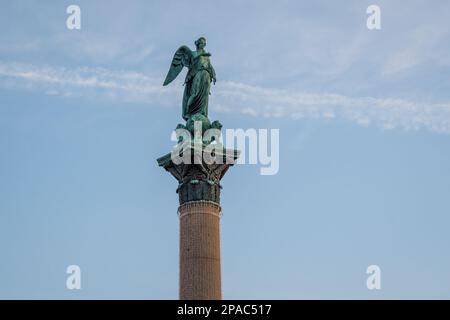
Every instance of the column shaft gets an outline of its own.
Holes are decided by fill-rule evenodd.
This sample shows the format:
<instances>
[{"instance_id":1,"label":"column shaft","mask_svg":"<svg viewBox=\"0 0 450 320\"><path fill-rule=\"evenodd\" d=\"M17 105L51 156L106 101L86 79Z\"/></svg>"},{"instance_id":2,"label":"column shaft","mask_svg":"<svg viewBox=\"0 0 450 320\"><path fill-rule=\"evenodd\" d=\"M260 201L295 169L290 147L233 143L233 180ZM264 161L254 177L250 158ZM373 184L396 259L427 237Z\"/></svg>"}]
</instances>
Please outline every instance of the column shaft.
<instances>
[{"instance_id":1,"label":"column shaft","mask_svg":"<svg viewBox=\"0 0 450 320\"><path fill-rule=\"evenodd\" d=\"M221 299L221 276L220 253L220 221L221 209L219 205L210 201L193 201L182 204L179 208L180 224L180 287L179 294L181 300L200 300Z\"/></svg>"}]
</instances>

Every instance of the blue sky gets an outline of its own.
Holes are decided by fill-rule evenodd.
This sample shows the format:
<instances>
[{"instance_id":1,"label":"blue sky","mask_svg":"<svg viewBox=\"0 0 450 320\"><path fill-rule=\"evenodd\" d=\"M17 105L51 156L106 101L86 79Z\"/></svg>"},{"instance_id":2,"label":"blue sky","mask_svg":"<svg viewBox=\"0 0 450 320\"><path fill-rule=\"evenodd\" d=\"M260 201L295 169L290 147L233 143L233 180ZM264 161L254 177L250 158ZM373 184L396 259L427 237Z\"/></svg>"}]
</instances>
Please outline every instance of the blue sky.
<instances>
[{"instance_id":1,"label":"blue sky","mask_svg":"<svg viewBox=\"0 0 450 320\"><path fill-rule=\"evenodd\" d=\"M178 229L176 181L156 165L156 158L171 150L170 132L181 120L181 79L166 87L161 87L174 51L182 44L190 45L200 36L206 36L218 78L210 99L210 119L220 119L225 128L271 128L280 129L280 171L274 176L260 176L258 165L236 165L223 180L222 263L224 298L345 298L450 298L450 196L450 30L448 1L279 1L57 1L12 1L1 4L0 23L0 298L96 298L176 299L178 295ZM67 265L78 264L82 271L82 290L68 291L65 286ZM366 6L375 3L381 7L382 30L370 32L366 27ZM372 264L381 266L382 290L370 292L366 287L366 267ZM66 29L66 6L75 3L81 7L81 30Z\"/></svg>"}]
</instances>

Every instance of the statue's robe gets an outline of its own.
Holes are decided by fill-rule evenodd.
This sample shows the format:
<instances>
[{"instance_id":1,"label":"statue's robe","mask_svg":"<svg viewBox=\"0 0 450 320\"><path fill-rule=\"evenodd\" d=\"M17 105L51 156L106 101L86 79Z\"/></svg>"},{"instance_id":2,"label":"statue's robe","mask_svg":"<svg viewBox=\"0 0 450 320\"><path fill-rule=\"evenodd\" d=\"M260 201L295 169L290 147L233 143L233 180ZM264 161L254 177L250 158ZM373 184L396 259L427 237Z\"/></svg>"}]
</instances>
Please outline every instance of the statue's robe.
<instances>
[{"instance_id":1,"label":"statue's robe","mask_svg":"<svg viewBox=\"0 0 450 320\"><path fill-rule=\"evenodd\" d=\"M201 114L208 118L208 104L211 84L211 80L215 77L215 72L210 62L209 57L193 51L194 56L192 64L189 69L185 82L185 86L183 99L182 118L187 121L193 114Z\"/></svg>"}]
</instances>

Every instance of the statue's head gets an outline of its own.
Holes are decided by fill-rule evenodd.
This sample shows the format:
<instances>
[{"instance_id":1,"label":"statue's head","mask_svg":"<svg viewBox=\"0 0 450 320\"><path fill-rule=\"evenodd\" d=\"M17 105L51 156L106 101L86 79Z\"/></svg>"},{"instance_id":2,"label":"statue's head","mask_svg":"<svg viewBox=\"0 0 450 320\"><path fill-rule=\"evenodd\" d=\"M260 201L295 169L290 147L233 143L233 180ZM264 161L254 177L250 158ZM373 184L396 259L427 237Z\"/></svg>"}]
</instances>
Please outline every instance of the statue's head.
<instances>
[{"instance_id":1,"label":"statue's head","mask_svg":"<svg viewBox=\"0 0 450 320\"><path fill-rule=\"evenodd\" d=\"M204 49L204 48L206 45L206 39L203 37L198 38L195 42L196 48L199 49Z\"/></svg>"}]
</instances>

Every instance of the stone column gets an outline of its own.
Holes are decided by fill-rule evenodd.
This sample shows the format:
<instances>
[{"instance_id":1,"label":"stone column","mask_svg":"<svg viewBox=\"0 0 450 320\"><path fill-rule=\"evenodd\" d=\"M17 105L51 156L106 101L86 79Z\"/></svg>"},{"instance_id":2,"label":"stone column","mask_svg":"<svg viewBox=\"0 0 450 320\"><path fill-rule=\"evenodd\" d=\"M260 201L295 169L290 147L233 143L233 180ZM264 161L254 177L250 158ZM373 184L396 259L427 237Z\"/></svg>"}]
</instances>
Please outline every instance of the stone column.
<instances>
[{"instance_id":1,"label":"stone column","mask_svg":"<svg viewBox=\"0 0 450 320\"><path fill-rule=\"evenodd\" d=\"M233 165L240 153L236 150L222 149L215 153L216 159L222 159L221 163L204 163L203 158L203 150L196 150L192 149L193 158L202 159L188 164L182 163L176 164L172 161L170 153L158 159L158 164L171 173L179 182L177 190L179 196L180 242L179 299L184 300L218 300L222 298L221 287L220 225L221 210L220 203L220 193L221 187L220 182L229 167Z\"/></svg>"},{"instance_id":2,"label":"stone column","mask_svg":"<svg viewBox=\"0 0 450 320\"><path fill-rule=\"evenodd\" d=\"M186 300L221 299L221 275L220 252L220 219L221 209L219 205L210 201L195 201L185 203L179 207L180 227L180 265L179 296L181 300Z\"/></svg>"}]
</instances>

